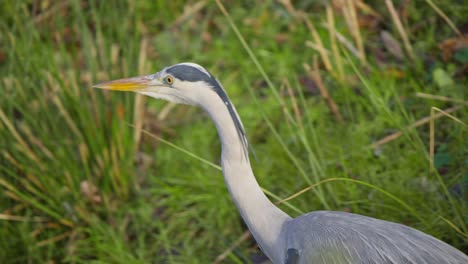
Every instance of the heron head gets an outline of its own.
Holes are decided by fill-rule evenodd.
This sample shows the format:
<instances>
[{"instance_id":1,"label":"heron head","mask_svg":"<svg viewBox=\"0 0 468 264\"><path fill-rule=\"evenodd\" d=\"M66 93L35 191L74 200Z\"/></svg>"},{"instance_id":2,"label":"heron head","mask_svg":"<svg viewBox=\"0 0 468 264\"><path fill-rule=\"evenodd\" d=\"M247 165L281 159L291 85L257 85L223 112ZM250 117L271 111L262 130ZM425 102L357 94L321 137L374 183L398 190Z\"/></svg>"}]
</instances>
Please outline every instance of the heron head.
<instances>
[{"instance_id":1,"label":"heron head","mask_svg":"<svg viewBox=\"0 0 468 264\"><path fill-rule=\"evenodd\" d=\"M159 72L149 75L122 79L101 83L93 87L110 90L131 91L152 97L178 103L197 105L201 106L207 110L207 105L220 105L220 103L227 109L228 113L232 120L237 131L239 138L243 143L245 156L248 157L248 144L242 124L235 109L221 85L208 71L198 64L192 63L180 63L165 68Z\"/></svg>"},{"instance_id":2,"label":"heron head","mask_svg":"<svg viewBox=\"0 0 468 264\"><path fill-rule=\"evenodd\" d=\"M160 71L154 74L115 80L94 85L94 87L108 90L131 91L157 98L179 103L197 105L203 100L199 97L209 91L220 92L216 90L222 90L221 86L218 82L208 71L198 64L192 63L181 63L167 67Z\"/></svg>"}]
</instances>

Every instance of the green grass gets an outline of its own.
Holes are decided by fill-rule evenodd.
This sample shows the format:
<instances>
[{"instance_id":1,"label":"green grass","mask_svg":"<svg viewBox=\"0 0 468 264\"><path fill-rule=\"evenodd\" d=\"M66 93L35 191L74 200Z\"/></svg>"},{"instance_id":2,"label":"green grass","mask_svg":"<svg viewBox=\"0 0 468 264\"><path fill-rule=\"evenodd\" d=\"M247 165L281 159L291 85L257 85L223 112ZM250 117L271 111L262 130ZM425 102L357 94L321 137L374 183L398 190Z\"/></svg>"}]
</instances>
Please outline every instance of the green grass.
<instances>
[{"instance_id":1,"label":"green grass","mask_svg":"<svg viewBox=\"0 0 468 264\"><path fill-rule=\"evenodd\" d=\"M281 4L271 1L261 3L225 4L233 25L214 2L203 2L200 10L180 21L182 14L198 2L170 1L123 1L109 6L101 1L68 0L62 4L46 1L7 1L0 10L0 206L0 263L70 262L75 263L210 263L239 239L246 229L229 196L219 169L220 144L213 124L202 110L187 106L174 106L145 98L143 118L135 113L139 106L135 95L91 89L92 84L106 80L151 73L176 62L193 61L205 66L222 82L242 118L255 153L251 158L258 181L275 203L310 186L315 187L279 206L294 216L307 211L328 209L352 212L409 225L439 238L464 251L468 252L468 197L467 106L466 48L443 60L438 44L457 35L426 2L408 4L403 22L416 57L413 62L406 56L400 61L386 51L379 36L383 27L402 45L401 39L386 7L377 3L369 5L383 18L377 27L360 27L367 62L365 66L341 41L337 44L339 59L333 56L325 6L296 0L295 8L308 14L329 54L332 68L327 71L317 51L304 45L306 41L316 42L308 27ZM446 109L459 106L452 114L462 123L445 116L435 121L435 169L431 170L429 148L431 140L428 123L416 128L405 129L430 114L431 107ZM338 122L303 65L313 66L316 59L321 78L343 119L343 123ZM223 263L249 263L260 251L250 237L228 254ZM437 5L457 27L466 23L467 7L459 2ZM339 10L334 10L336 30L356 45ZM403 131L402 136L373 149L372 144L397 131ZM450 102L418 97L417 92L452 98ZM152 136L143 133L137 142L134 124L139 121ZM344 79L340 79L338 65L342 66Z\"/></svg>"}]
</instances>

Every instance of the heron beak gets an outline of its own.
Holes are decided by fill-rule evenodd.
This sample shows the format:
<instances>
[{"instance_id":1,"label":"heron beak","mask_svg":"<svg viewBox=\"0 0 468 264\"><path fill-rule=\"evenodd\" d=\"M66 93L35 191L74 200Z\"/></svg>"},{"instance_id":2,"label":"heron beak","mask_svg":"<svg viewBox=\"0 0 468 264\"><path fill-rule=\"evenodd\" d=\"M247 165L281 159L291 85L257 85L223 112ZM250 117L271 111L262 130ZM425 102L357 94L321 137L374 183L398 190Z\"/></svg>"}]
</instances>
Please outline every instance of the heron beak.
<instances>
[{"instance_id":1,"label":"heron beak","mask_svg":"<svg viewBox=\"0 0 468 264\"><path fill-rule=\"evenodd\" d=\"M141 76L116 80L100 83L92 86L95 88L110 90L125 91L139 91L149 87L157 85L154 81L157 81L153 75L148 75L144 76Z\"/></svg>"}]
</instances>

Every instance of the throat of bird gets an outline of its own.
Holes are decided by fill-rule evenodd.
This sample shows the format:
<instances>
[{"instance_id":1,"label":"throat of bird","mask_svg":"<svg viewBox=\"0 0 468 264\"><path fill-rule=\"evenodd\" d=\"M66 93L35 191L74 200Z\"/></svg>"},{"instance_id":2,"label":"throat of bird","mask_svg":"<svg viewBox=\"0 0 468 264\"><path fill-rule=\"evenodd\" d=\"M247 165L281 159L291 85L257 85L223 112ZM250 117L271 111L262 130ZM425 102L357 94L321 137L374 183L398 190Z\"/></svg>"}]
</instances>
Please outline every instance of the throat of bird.
<instances>
[{"instance_id":1,"label":"throat of bird","mask_svg":"<svg viewBox=\"0 0 468 264\"><path fill-rule=\"evenodd\" d=\"M211 103L206 109L215 123L220 138L222 142L222 165L225 181L232 198L249 229L257 242L271 260L280 260L282 252L277 252L273 249L281 248L284 241L281 236L282 227L290 218L287 214L282 211L272 203L263 192L254 175L248 157L245 152L246 146L243 138L239 136L236 124L224 102L218 99L215 103ZM237 115L233 107L233 112Z\"/></svg>"},{"instance_id":2,"label":"throat of bird","mask_svg":"<svg viewBox=\"0 0 468 264\"><path fill-rule=\"evenodd\" d=\"M275 263L281 263L280 260L284 259L285 247L285 238L282 231L290 217L272 203L263 192L256 179L248 163L240 161L230 162L223 159L223 171L226 184L233 200L248 228L264 253ZM284 248L284 251L278 250Z\"/></svg>"}]
</instances>

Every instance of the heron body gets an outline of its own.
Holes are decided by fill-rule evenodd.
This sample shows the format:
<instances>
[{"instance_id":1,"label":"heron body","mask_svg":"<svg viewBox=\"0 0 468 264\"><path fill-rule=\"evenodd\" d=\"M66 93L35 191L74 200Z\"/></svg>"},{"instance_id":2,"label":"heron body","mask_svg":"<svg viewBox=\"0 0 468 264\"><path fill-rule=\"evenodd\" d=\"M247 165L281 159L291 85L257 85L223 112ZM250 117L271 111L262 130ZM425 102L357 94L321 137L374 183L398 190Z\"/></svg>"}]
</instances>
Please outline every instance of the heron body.
<instances>
[{"instance_id":1,"label":"heron body","mask_svg":"<svg viewBox=\"0 0 468 264\"><path fill-rule=\"evenodd\" d=\"M118 80L99 84L94 87L111 90L132 91L152 97L180 103L200 106L209 114L215 125L222 143L222 168L227 187L243 219L263 252L275 263L416 263L451 263L468 264L468 256L451 246L429 235L407 226L351 213L328 211L316 211L298 217L292 218L269 201L258 184L251 168L248 153L248 143L242 123L235 109L220 83L202 66L192 63L180 63L166 68L155 74Z\"/></svg>"}]
</instances>

